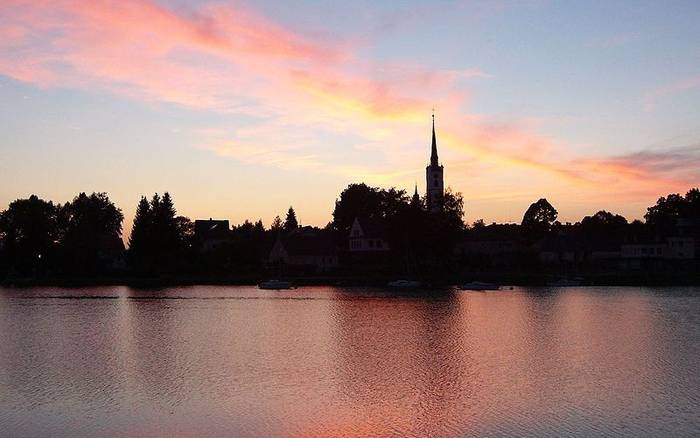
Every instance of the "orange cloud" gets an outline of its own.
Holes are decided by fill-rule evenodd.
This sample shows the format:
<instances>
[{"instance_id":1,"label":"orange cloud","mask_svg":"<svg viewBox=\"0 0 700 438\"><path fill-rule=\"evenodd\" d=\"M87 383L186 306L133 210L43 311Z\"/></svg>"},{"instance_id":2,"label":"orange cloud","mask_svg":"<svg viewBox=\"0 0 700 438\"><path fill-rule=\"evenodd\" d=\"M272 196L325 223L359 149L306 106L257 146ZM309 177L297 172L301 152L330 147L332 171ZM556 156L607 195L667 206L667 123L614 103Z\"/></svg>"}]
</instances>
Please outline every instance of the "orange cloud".
<instances>
[{"instance_id":1,"label":"orange cloud","mask_svg":"<svg viewBox=\"0 0 700 438\"><path fill-rule=\"evenodd\" d=\"M566 147L518 122L495 123L465 111L470 93L459 82L489 76L478 70L431 70L419 66L371 62L357 59L352 46L342 41L312 39L278 25L245 6L206 5L185 11L173 9L148 0L93 0L88 2L64 0L5 0L0 6L0 74L37 85L97 89L151 102L168 102L204 110L253 114L259 120L257 129L202 138L202 147L239 161L279 167L338 173L353 178L366 178L389 184L412 183L425 160L426 148L416 148L415 139L428 141L427 116L433 104L439 107L439 141L447 145L457 162L471 156L491 163L511 174L525 168L590 193L656 193L696 180L697 174L687 169L681 173L670 171L662 165L650 165L649 156L601 157L575 156ZM347 150L323 155L326 138L281 136L289 126L357 135L356 148L371 152L371 161L353 162L346 159ZM697 77L651 93L650 103L670 93L699 85Z\"/></svg>"}]
</instances>

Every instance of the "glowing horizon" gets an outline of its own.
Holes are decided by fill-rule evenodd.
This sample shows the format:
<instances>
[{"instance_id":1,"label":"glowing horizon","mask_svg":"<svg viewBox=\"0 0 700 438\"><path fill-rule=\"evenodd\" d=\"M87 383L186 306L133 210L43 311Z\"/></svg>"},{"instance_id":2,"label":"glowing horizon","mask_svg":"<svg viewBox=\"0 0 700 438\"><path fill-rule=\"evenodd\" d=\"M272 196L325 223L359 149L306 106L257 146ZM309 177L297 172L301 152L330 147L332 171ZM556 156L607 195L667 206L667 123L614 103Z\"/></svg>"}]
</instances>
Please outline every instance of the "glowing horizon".
<instances>
[{"instance_id":1,"label":"glowing horizon","mask_svg":"<svg viewBox=\"0 0 700 438\"><path fill-rule=\"evenodd\" d=\"M126 237L139 196L170 191L179 213L194 219L216 217L238 223L261 218L266 225L293 204L302 223L323 226L330 220L335 197L351 182L412 190L415 181L424 192L424 169L429 157L431 108L435 107L438 145L447 185L464 194L468 221L518 222L529 203L545 196L558 209L561 221L575 221L602 208L635 220L660 196L688 190L700 181L700 49L699 8L691 1L665 6L650 2L591 6L554 4L547 1L427 4L414 1L400 7L371 2L331 7L304 2L294 6L267 1L253 3L167 0L95 1L5 0L0 7L0 119L5 121L0 139L2 185L0 189L0 210L13 200L33 194L63 203L82 191L105 191L124 212Z\"/></svg>"}]
</instances>

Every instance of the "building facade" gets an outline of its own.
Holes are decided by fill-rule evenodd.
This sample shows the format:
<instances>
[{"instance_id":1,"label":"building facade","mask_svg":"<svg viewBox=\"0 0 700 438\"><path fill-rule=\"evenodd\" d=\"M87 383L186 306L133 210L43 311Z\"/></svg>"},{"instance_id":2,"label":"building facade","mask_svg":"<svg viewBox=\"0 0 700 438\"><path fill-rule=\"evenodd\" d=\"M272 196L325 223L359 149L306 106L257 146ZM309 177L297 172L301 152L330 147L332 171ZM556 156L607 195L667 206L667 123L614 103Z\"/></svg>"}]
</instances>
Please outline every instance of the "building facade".
<instances>
[{"instance_id":1,"label":"building facade","mask_svg":"<svg viewBox=\"0 0 700 438\"><path fill-rule=\"evenodd\" d=\"M389 246L384 237L384 230L374 221L359 217L354 219L353 224L350 230L349 243L349 252L385 252L390 250Z\"/></svg>"}]
</instances>

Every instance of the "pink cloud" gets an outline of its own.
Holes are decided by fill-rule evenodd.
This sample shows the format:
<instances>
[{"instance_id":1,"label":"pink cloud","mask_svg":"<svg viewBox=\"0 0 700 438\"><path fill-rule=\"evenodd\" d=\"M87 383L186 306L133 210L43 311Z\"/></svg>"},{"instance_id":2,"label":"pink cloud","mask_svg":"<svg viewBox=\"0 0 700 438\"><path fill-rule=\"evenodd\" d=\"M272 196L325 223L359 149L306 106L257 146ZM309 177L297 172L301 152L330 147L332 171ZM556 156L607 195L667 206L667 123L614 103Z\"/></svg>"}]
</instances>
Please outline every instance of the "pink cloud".
<instances>
[{"instance_id":1,"label":"pink cloud","mask_svg":"<svg viewBox=\"0 0 700 438\"><path fill-rule=\"evenodd\" d=\"M408 64L367 62L356 58L352 46L342 41L318 40L284 28L244 6L207 5L186 11L168 8L149 0L93 1L46 0L5 0L0 6L0 74L44 87L53 86L102 90L146 101L167 102L205 110L245 112L271 119L268 124L242 138L219 139L205 146L221 155L273 166L336 170L359 175L376 174L376 169L326 163L317 155L260 134L265 131L278 132L279 126L292 125L355 132L366 137L368 142L399 153L408 135L423 135L430 107L438 105L441 134L457 155L471 155L490 160L508 169L523 168L543 173L595 190L632 185L658 190L686 181L633 156L625 160L571 156L564 146L518 122L496 123L464 111L470 93L459 82L489 76L476 69L439 71ZM650 93L650 103L670 94L699 86L700 78L691 78ZM289 140L296 147L314 139Z\"/></svg>"},{"instance_id":2,"label":"pink cloud","mask_svg":"<svg viewBox=\"0 0 700 438\"><path fill-rule=\"evenodd\" d=\"M673 96L686 91L700 87L700 75L682 79L669 84L664 85L648 92L644 97L644 106L645 110L650 111L654 110L659 101Z\"/></svg>"}]
</instances>

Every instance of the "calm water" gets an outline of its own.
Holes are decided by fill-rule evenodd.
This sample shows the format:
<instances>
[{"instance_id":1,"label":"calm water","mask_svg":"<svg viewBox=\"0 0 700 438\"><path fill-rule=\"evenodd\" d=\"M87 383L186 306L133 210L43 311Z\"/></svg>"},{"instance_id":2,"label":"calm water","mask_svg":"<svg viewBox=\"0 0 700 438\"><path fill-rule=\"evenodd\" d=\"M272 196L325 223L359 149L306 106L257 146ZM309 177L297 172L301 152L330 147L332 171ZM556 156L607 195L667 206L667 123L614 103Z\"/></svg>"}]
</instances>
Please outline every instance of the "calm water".
<instances>
[{"instance_id":1,"label":"calm water","mask_svg":"<svg viewBox=\"0 0 700 438\"><path fill-rule=\"evenodd\" d=\"M0 436L432 436L699 436L700 427L700 289L583 288L553 289L518 289L488 293L448 291L393 297L378 289L310 288L281 292L261 291L248 287L198 287L149 290L110 287L85 289L0 289Z\"/></svg>"}]
</instances>

